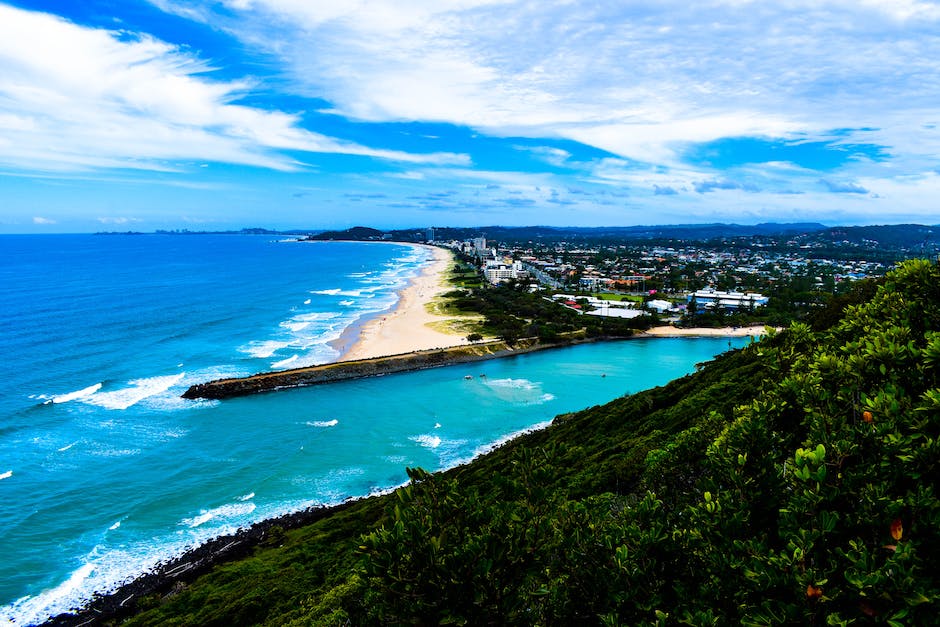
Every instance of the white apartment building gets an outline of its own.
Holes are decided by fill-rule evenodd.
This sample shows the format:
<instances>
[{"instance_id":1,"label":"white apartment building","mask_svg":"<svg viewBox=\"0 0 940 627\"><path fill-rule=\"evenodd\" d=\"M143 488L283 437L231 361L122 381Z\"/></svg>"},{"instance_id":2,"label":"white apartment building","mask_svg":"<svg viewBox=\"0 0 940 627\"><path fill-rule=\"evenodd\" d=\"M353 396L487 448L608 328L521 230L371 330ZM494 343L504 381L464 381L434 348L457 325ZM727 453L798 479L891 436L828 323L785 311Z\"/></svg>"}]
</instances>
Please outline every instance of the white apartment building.
<instances>
[{"instance_id":1,"label":"white apartment building","mask_svg":"<svg viewBox=\"0 0 940 627\"><path fill-rule=\"evenodd\" d=\"M485 277L491 284L496 285L510 279L518 279L529 275L523 268L522 261L514 261L510 263L503 262L491 259L487 261L483 271Z\"/></svg>"},{"instance_id":2,"label":"white apartment building","mask_svg":"<svg viewBox=\"0 0 940 627\"><path fill-rule=\"evenodd\" d=\"M706 288L695 292L689 297L689 302L695 300L698 306L708 308L720 307L726 309L732 310L744 308L754 308L766 305L770 298L759 293L747 292L747 293L719 291L712 288Z\"/></svg>"}]
</instances>

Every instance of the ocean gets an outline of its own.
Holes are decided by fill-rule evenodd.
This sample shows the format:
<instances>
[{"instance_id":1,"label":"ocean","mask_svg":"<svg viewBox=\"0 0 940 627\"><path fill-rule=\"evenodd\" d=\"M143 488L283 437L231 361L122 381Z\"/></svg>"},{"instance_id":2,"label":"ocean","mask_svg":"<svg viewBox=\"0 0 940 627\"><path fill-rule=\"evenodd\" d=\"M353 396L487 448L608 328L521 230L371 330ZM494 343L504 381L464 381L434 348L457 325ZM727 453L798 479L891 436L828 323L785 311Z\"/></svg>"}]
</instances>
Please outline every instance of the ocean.
<instances>
[{"instance_id":1,"label":"ocean","mask_svg":"<svg viewBox=\"0 0 940 627\"><path fill-rule=\"evenodd\" d=\"M0 550L6 561L0 581L0 619L23 626L71 608L208 539L280 514L388 490L406 481L405 467L418 466L435 471L467 461L514 434L547 425L554 416L668 382L722 351L746 344L747 338L648 339L585 345L485 362L218 401L186 401L179 395L195 382L332 361L340 355L332 345L346 328L395 307L398 292L431 256L426 249L400 244L283 241L269 236L227 235L0 235L0 302L3 314L0 352L4 357L0 389Z\"/></svg>"}]
</instances>

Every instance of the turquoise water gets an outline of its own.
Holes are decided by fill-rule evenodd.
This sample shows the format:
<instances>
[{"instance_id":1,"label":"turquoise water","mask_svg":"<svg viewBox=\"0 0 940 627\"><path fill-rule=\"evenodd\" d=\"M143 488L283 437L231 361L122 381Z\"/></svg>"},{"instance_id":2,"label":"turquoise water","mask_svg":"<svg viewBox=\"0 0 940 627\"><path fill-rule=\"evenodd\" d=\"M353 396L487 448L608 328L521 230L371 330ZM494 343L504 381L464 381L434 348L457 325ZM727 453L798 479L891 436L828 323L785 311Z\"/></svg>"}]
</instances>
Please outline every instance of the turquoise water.
<instances>
[{"instance_id":1,"label":"turquoise water","mask_svg":"<svg viewBox=\"0 0 940 627\"><path fill-rule=\"evenodd\" d=\"M554 416L663 383L693 370L695 364L747 340L719 338L638 340L580 346L499 360L214 402L180 400L179 395L192 382L329 360L337 355L329 345L349 324L395 305L398 290L428 257L424 250L396 245L285 243L249 236L0 236L0 285L8 325L0 338L0 348L7 357L0 391L0 552L6 559L0 586L0 617L22 625L67 609L202 541L269 517L317 504L327 504L391 488L405 481L405 467L444 468L463 462L512 434L546 424Z\"/></svg>"}]
</instances>

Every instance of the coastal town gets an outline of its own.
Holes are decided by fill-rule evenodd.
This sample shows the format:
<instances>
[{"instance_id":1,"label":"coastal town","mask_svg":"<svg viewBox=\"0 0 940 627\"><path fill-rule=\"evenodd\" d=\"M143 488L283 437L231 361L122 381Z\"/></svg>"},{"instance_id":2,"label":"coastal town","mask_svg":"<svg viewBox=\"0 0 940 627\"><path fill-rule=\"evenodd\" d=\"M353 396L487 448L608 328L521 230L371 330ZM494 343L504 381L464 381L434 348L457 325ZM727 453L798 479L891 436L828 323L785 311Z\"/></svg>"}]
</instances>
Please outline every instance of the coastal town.
<instances>
[{"instance_id":1,"label":"coastal town","mask_svg":"<svg viewBox=\"0 0 940 627\"><path fill-rule=\"evenodd\" d=\"M678 241L581 241L560 239L522 242L489 239L483 234L472 238L441 241L430 228L425 234L427 242L450 249L467 264L477 267L489 286L525 284L529 290L543 293L562 305L588 315L630 318L652 314L665 323L705 325L727 324L729 315L782 324L825 304L829 299L847 292L861 280L883 276L900 259L928 253L936 254L936 246L909 247L867 239L856 245L847 239L831 242L801 234L793 234Z\"/></svg>"}]
</instances>

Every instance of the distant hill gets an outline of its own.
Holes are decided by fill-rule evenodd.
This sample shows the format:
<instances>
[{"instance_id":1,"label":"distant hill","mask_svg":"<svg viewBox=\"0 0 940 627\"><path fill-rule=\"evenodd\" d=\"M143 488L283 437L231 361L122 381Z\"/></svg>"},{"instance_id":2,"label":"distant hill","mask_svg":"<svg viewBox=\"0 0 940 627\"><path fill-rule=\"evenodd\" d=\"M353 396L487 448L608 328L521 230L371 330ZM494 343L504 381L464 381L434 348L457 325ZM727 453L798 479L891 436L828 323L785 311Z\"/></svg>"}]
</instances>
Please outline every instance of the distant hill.
<instances>
[{"instance_id":1,"label":"distant hill","mask_svg":"<svg viewBox=\"0 0 940 627\"><path fill-rule=\"evenodd\" d=\"M771 245L780 250L810 247L815 251L811 254L835 257L851 257L858 254L856 249L866 250L870 259L891 261L914 256L934 256L940 249L940 227L913 224L842 227L827 227L818 223L764 223L753 225L713 223L707 224L595 227L570 227L536 226L512 227L495 225L476 227L434 227L435 241L467 240L482 236L492 241L510 245L543 244L562 242L575 245L592 246L631 242L653 244L691 244L748 246L758 242L763 246ZM427 229L403 229L383 230L359 226L347 230L323 232L308 239L329 240L426 242Z\"/></svg>"},{"instance_id":2,"label":"distant hill","mask_svg":"<svg viewBox=\"0 0 940 627\"><path fill-rule=\"evenodd\" d=\"M314 235L308 237L307 239L314 241L341 240L366 241L373 241L385 239L393 239L390 237L386 237L386 232L367 227L358 226L342 231L327 231Z\"/></svg>"},{"instance_id":3,"label":"distant hill","mask_svg":"<svg viewBox=\"0 0 940 627\"><path fill-rule=\"evenodd\" d=\"M908 249L933 248L940 244L940 226L929 226L913 224L902 224L898 225L882 225L827 228L816 235L828 237L833 242L843 241L862 246L866 244Z\"/></svg>"},{"instance_id":4,"label":"distant hill","mask_svg":"<svg viewBox=\"0 0 940 627\"><path fill-rule=\"evenodd\" d=\"M826 226L816 223L798 223L786 224L768 223L752 225L714 223L708 224L595 227L561 227L541 226L519 227L491 226L468 228L435 228L435 238L440 239L466 239L484 234L489 238L502 241L555 240L579 241L672 239L702 241L725 237L794 235L824 230ZM423 237L424 232L406 231L391 231L392 235L412 236L416 234Z\"/></svg>"}]
</instances>

